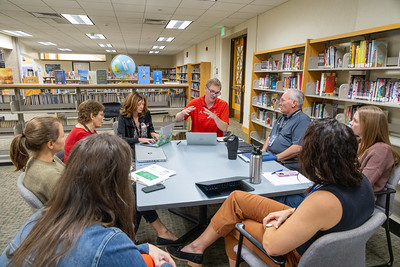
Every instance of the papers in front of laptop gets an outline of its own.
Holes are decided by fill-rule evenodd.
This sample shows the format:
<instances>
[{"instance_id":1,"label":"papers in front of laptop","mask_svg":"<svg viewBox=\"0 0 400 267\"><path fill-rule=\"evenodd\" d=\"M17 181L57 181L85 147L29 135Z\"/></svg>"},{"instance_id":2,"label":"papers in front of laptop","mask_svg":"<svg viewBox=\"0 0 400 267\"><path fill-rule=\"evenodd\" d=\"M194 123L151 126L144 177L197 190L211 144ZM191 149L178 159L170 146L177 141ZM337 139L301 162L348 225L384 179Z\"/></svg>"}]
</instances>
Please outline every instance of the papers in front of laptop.
<instances>
[{"instance_id":1,"label":"papers in front of laptop","mask_svg":"<svg viewBox=\"0 0 400 267\"><path fill-rule=\"evenodd\" d=\"M311 181L309 180L299 172L298 175L290 176L280 177L272 172L264 172L263 175L268 181L275 185L290 185L307 183L311 183Z\"/></svg>"},{"instance_id":2,"label":"papers in front of laptop","mask_svg":"<svg viewBox=\"0 0 400 267\"><path fill-rule=\"evenodd\" d=\"M143 184L147 186L150 186L155 184L160 183L166 180L171 176L176 174L176 172L165 168L159 165L155 164L152 164L145 167L130 173L130 175L132 180Z\"/></svg>"}]
</instances>

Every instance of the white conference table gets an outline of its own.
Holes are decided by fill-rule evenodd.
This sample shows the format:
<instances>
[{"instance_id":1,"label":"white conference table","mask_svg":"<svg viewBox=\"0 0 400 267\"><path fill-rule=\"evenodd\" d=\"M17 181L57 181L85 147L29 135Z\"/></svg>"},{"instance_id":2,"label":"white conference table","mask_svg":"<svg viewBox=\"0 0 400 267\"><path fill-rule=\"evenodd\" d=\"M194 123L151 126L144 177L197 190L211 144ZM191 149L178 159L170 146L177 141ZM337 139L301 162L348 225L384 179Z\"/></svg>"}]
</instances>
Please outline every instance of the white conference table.
<instances>
[{"instance_id":1,"label":"white conference table","mask_svg":"<svg viewBox=\"0 0 400 267\"><path fill-rule=\"evenodd\" d=\"M194 183L198 182L236 176L249 177L249 164L238 157L236 160L229 160L225 143L219 143L215 146L203 146L187 145L185 140L180 141L173 141L159 148L151 148L154 149L163 149L167 158L167 162L157 162L157 164L164 167L175 171L176 175L172 176L163 183L167 188L149 193L144 193L141 189L145 186L138 183L136 188L137 202L137 210L140 211L160 209L167 209L198 224L199 227L207 224L207 205L211 204L222 203L227 197L208 198ZM255 189L251 193L269 197L294 194L302 192L311 185L311 183L290 185L282 185L276 186L263 177L260 184L252 184L247 180L244 181ZM185 207L200 206L199 215L197 219L180 213L175 208ZM275 161L265 161L262 166L262 171L274 171L283 169L287 169ZM136 163L136 169L143 168L149 164L144 164Z\"/></svg>"}]
</instances>

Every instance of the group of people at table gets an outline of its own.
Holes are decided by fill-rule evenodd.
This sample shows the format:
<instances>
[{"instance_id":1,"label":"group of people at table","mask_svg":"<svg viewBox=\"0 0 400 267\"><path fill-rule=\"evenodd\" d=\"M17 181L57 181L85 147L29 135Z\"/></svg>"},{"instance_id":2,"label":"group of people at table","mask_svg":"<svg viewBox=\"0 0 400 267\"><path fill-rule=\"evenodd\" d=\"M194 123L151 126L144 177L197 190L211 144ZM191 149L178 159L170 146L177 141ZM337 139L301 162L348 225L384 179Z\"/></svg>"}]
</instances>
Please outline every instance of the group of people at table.
<instances>
[{"instance_id":1,"label":"group of people at table","mask_svg":"<svg viewBox=\"0 0 400 267\"><path fill-rule=\"evenodd\" d=\"M213 217L205 231L196 239L187 245L164 225L155 211L136 212L134 187L129 177L135 143L154 143L160 136L155 132L145 96L135 92L130 93L123 104L118 120L118 136L97 133L96 129L102 126L104 115L104 105L89 99L78 106L78 121L66 138L61 122L56 117L35 117L26 123L23 133L15 136L10 147L10 157L17 170L25 171L23 184L38 197L44 206L27 221L0 257L0 265L20 266L24 265L47 266L95 265L100 266L118 265L123 266L175 266L174 258L188 262L192 266L202 266L204 250L222 236L230 266L234 266L236 255L232 248L238 243L238 232L234 229L237 222L244 223L247 231L260 241L270 255L285 255L288 266L295 266L309 246L318 238L329 233L353 229L363 224L372 214L374 207L374 193L384 187L392 171L399 163L400 157L392 148L389 140L388 121L384 112L376 106L362 106L355 113L349 127L333 119L311 120L302 110L304 95L300 90L288 89L280 99L280 111L282 115L276 122L262 149L276 156L276 160L288 168L299 171L313 182L313 186L302 194L271 198L235 190L225 201ZM193 132L215 132L222 137L227 130L229 122L229 108L227 102L219 98L221 91L221 82L214 78L208 81L204 90L204 96L191 100L185 108L176 115L175 120L181 121L191 117ZM135 238L141 215L157 233L156 245L166 247L166 251L150 244L137 244ZM244 243L267 263L273 265L269 259L246 241ZM64 149L64 158L61 160L55 155Z\"/></svg>"}]
</instances>

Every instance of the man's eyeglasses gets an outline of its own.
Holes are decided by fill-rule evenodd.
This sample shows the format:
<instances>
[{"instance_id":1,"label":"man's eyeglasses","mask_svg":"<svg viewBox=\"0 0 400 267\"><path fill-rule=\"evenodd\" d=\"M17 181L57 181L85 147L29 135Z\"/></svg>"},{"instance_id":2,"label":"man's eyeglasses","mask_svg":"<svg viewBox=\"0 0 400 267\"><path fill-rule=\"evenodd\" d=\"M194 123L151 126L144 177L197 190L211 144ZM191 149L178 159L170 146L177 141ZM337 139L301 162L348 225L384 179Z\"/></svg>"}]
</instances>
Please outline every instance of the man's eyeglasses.
<instances>
[{"instance_id":1,"label":"man's eyeglasses","mask_svg":"<svg viewBox=\"0 0 400 267\"><path fill-rule=\"evenodd\" d=\"M222 95L221 94L220 90L219 92L214 91L207 87L207 88L211 94L215 95L216 96Z\"/></svg>"}]
</instances>

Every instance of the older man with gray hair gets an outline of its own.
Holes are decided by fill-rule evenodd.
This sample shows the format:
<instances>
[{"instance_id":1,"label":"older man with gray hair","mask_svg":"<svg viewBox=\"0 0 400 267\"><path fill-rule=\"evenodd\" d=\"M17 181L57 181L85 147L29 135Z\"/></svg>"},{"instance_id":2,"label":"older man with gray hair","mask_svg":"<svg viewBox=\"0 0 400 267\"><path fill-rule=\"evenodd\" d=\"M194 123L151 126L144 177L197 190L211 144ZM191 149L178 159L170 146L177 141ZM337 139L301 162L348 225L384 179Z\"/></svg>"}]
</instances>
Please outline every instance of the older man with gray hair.
<instances>
[{"instance_id":1,"label":"older man with gray hair","mask_svg":"<svg viewBox=\"0 0 400 267\"><path fill-rule=\"evenodd\" d=\"M273 154L277 157L277 161L279 161L286 167L294 170L298 170L297 156L300 152L302 148L301 143L304 135L311 121L309 117L302 112L302 108L304 97L302 91L295 89L288 89L282 96L280 100L280 110L283 115L279 117L274 126L261 151L267 151Z\"/></svg>"}]
</instances>

